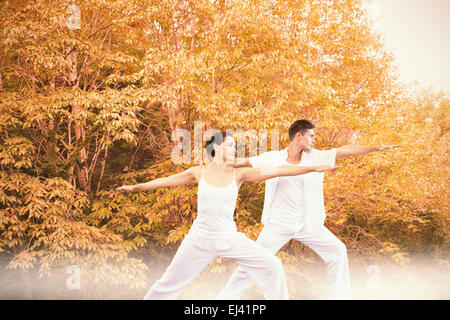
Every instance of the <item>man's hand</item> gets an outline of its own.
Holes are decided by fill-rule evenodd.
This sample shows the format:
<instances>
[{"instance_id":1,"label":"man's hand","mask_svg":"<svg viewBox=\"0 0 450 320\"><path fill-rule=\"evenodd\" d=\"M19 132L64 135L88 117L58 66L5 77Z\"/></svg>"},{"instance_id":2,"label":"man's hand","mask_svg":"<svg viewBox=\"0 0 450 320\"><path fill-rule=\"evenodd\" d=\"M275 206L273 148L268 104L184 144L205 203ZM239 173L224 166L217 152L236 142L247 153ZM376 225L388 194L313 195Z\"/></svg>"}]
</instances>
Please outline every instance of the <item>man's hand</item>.
<instances>
[{"instance_id":1,"label":"man's hand","mask_svg":"<svg viewBox=\"0 0 450 320\"><path fill-rule=\"evenodd\" d=\"M378 146L378 151L384 151L400 147L403 145L380 145L382 146Z\"/></svg>"}]
</instances>

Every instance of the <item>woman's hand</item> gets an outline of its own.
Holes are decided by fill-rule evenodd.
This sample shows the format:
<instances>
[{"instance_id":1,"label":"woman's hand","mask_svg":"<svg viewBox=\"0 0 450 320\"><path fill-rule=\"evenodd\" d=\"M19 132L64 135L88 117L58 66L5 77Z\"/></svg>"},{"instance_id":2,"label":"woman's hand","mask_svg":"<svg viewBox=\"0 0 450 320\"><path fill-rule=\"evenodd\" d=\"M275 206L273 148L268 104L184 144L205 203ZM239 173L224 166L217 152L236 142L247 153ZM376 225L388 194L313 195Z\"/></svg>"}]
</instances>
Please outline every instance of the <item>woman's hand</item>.
<instances>
[{"instance_id":1,"label":"woman's hand","mask_svg":"<svg viewBox=\"0 0 450 320\"><path fill-rule=\"evenodd\" d=\"M185 185L194 181L195 181L194 170L199 167L192 167L184 171L164 178L158 178L144 183L132 185L124 185L116 189L118 191L148 191L159 188L174 187Z\"/></svg>"},{"instance_id":2,"label":"woman's hand","mask_svg":"<svg viewBox=\"0 0 450 320\"><path fill-rule=\"evenodd\" d=\"M134 191L134 186L128 185L124 185L122 186L117 188L116 190L119 191Z\"/></svg>"}]
</instances>

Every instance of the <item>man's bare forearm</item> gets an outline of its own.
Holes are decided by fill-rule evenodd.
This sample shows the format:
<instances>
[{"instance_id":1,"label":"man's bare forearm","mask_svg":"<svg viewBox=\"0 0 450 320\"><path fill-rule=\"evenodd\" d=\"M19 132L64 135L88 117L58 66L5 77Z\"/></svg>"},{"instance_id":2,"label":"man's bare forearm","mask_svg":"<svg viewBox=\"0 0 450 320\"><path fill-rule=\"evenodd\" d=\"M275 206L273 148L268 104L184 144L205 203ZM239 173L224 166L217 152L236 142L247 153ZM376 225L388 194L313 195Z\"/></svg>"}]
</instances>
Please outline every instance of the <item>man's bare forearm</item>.
<instances>
[{"instance_id":1,"label":"man's bare forearm","mask_svg":"<svg viewBox=\"0 0 450 320\"><path fill-rule=\"evenodd\" d=\"M379 151L379 148L376 146L355 145L354 145L346 145L341 147L337 150L341 150L342 156L353 156L364 155L372 152Z\"/></svg>"},{"instance_id":2,"label":"man's bare forearm","mask_svg":"<svg viewBox=\"0 0 450 320\"><path fill-rule=\"evenodd\" d=\"M345 145L336 149L336 158L339 158L347 156L358 156L363 155L374 152L389 150L401 146L399 145L384 145L376 146L354 145Z\"/></svg>"}]
</instances>

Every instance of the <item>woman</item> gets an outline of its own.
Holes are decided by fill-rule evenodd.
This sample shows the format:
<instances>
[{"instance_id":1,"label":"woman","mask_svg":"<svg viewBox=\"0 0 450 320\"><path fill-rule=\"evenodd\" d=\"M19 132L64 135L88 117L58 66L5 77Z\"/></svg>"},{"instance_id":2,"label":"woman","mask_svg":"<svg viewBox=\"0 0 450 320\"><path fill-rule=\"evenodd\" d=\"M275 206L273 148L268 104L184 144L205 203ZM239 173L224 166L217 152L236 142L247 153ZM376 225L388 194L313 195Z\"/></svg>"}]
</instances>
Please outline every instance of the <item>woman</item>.
<instances>
[{"instance_id":1,"label":"woman","mask_svg":"<svg viewBox=\"0 0 450 320\"><path fill-rule=\"evenodd\" d=\"M184 288L206 267L217 257L224 257L233 259L242 266L263 291L266 299L289 299L285 276L280 260L275 256L242 233L237 232L233 217L239 188L243 182L261 181L279 176L286 176L325 171L334 168L329 166L281 166L277 168L235 168L225 160L230 159L235 159L235 142L233 137L225 132L217 132L205 145L210 162L205 166L191 167L183 172L164 178L159 178L146 183L128 186L122 186L117 190L132 191L145 191L158 188L179 186L198 181L198 214L189 232L183 240L172 261L163 275L151 288L143 299L175 299Z\"/></svg>"}]
</instances>

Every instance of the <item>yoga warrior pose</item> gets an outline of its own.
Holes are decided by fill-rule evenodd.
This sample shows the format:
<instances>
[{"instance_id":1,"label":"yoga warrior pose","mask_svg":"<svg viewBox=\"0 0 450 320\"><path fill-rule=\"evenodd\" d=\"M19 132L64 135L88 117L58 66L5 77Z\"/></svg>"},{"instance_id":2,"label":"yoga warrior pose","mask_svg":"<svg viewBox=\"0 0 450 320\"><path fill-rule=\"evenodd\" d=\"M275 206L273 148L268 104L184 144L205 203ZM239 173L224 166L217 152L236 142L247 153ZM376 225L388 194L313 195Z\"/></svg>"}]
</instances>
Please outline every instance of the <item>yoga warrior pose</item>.
<instances>
[{"instance_id":1,"label":"yoga warrior pose","mask_svg":"<svg viewBox=\"0 0 450 320\"><path fill-rule=\"evenodd\" d=\"M327 280L329 292L331 299L351 299L352 297L346 246L332 233L323 225L326 217L323 196L323 173L311 173L303 175L275 178L266 181L264 205L261 221L265 225L256 242L274 254L278 252L289 240L293 239L303 243L312 249L323 259L327 266ZM255 168L268 167L276 167L281 165L302 166L321 165L334 166L336 157L363 155L371 152L388 150L399 146L381 146L377 147L356 145L348 145L335 149L323 151L311 148L314 142L314 125L306 120L296 120L289 129L290 143L286 149L279 151L272 151L263 153L258 156L242 159L244 164L235 166L251 166ZM251 279L244 268L238 267L231 277L225 288L219 294L216 299L239 299L247 287L251 283Z\"/></svg>"},{"instance_id":2,"label":"yoga warrior pose","mask_svg":"<svg viewBox=\"0 0 450 320\"><path fill-rule=\"evenodd\" d=\"M299 175L311 172L321 172L337 167L331 166L311 166L307 167L291 166L282 166L275 168L256 169L252 168L235 168L227 163L226 159L235 159L235 142L232 136L224 132L219 132L212 136L205 146L210 160L209 165L192 167L180 173L164 178L159 178L146 183L128 186L122 186L117 190L132 191L145 191L157 188L181 186L198 180L198 214L189 232L183 240L172 261L161 278L148 291L143 299L175 299L186 286L209 264L217 257L233 258L252 280L256 282L262 290L266 299L289 299L286 281L282 265L278 258L242 233L237 232L233 216L239 187L243 182L260 181L281 176Z\"/></svg>"}]
</instances>

